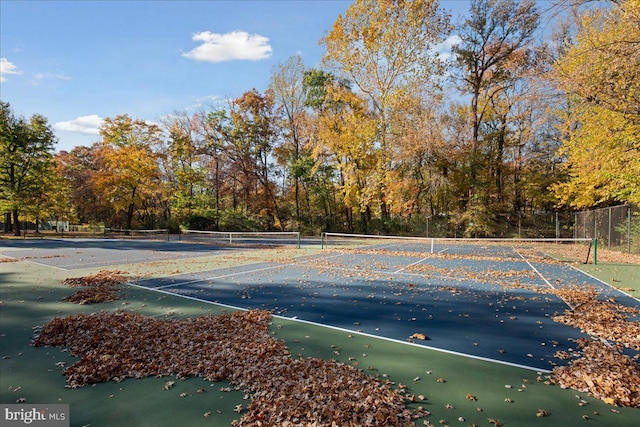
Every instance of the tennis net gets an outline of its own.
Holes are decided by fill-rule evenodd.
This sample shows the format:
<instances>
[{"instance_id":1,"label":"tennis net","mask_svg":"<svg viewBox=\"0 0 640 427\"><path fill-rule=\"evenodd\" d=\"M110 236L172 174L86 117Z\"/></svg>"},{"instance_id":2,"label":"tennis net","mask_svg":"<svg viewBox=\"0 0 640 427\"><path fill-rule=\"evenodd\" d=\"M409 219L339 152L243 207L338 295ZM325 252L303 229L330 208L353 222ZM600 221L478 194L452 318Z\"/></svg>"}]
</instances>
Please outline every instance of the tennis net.
<instances>
[{"instance_id":1,"label":"tennis net","mask_svg":"<svg viewBox=\"0 0 640 427\"><path fill-rule=\"evenodd\" d=\"M342 249L363 252L393 255L434 256L451 256L496 259L520 259L545 258L563 262L586 263L597 263L595 241L591 239L533 239L511 238L435 238L335 233L327 232L322 234L321 243L322 248Z\"/></svg>"},{"instance_id":2,"label":"tennis net","mask_svg":"<svg viewBox=\"0 0 640 427\"><path fill-rule=\"evenodd\" d=\"M109 238L141 240L170 240L170 233L168 229L149 229L145 230L141 229L129 229L107 228L104 229L104 237Z\"/></svg>"},{"instance_id":3,"label":"tennis net","mask_svg":"<svg viewBox=\"0 0 640 427\"><path fill-rule=\"evenodd\" d=\"M181 230L179 236L179 240L203 243L208 243L225 244L241 246L293 246L300 248L300 232L230 232L212 231L190 230Z\"/></svg>"}]
</instances>

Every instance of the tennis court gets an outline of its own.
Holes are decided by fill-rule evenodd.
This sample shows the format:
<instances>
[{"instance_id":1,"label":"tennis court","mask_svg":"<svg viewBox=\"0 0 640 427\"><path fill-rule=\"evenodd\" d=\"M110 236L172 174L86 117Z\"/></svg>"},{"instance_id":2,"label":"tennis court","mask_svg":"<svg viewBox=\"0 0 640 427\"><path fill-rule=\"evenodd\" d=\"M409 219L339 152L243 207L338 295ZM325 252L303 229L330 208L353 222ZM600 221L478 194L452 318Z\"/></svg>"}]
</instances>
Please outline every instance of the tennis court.
<instances>
[{"instance_id":1,"label":"tennis court","mask_svg":"<svg viewBox=\"0 0 640 427\"><path fill-rule=\"evenodd\" d=\"M593 286L605 298L613 298L621 304L640 309L638 301L567 264L556 262L527 242L517 245L507 242L491 245L486 241L479 243L452 240L406 239L390 240L367 237L365 241L338 235L333 242L323 241L325 249L314 255L238 265L188 273L132 279L131 285L167 294L243 309L263 309L288 318L509 364L546 371L563 362L554 357L555 351L568 349L571 345L570 339L582 336L572 327L555 322L551 318L571 307L552 291L568 285ZM221 241L202 243L203 235L197 235L199 243L186 239L180 241L101 239L69 239L17 240L4 242L1 255L66 270L188 259L247 250L258 245L257 236L243 236L247 241L232 243L228 234ZM427 339L410 338L415 334L423 334ZM287 235L291 245L296 241ZM270 241L274 236L262 236Z\"/></svg>"},{"instance_id":2,"label":"tennis court","mask_svg":"<svg viewBox=\"0 0 640 427\"><path fill-rule=\"evenodd\" d=\"M280 327L273 332L285 338L293 354L320 355L370 364L406 372L407 378L395 377L406 383L412 380L414 392L425 389L432 404L433 412L447 415L450 401L466 408L465 393L478 393L479 384L493 384L481 396L485 408L505 418L527 420L516 425L528 425L538 421L534 413L505 410L502 403L490 408L488 400L502 402L503 382L539 375L567 362L554 357L556 350L568 351L581 335L578 329L551 320L570 307L554 290L573 285L594 286L602 299L614 298L619 304L640 308L639 301L562 262L547 257L540 249L524 245L466 245L459 242L413 241L352 242L342 238L315 243L296 250L296 242L285 251L266 249L253 235L250 241L240 242L148 241L109 239L7 240L0 242L0 257L18 259L40 271L54 268L58 277L75 276L105 268L129 271L131 296L125 307L114 301L108 310L135 310L159 316L174 315L177 306L194 313L207 309L263 309L273 312ZM422 386L415 380L434 369L441 375L440 364L451 366L444 374L453 389L441 395L431 384ZM534 395L537 407L551 408L557 422L562 400L552 403L556 392L547 391ZM635 412L623 408L603 425L615 420L633 420ZM50 298L49 290L35 296L32 310L47 310L37 301ZM151 382L130 384L119 391L150 387ZM471 416L471 406L463 418L484 420L482 415ZM11 263L4 265L5 277L11 279ZM41 349L28 350L33 358L43 354ZM21 300L33 292L26 288ZM573 420L572 410L563 415ZM455 366L467 367L457 373ZM28 323L25 334L34 326ZM518 402L528 408L522 397ZM91 417L89 409L82 416ZM566 390L570 398L576 393ZM193 265L194 260L207 260Z\"/></svg>"},{"instance_id":3,"label":"tennis court","mask_svg":"<svg viewBox=\"0 0 640 427\"><path fill-rule=\"evenodd\" d=\"M135 281L134 285L160 292L245 309L266 309L280 316L428 347L540 370L551 370L558 361L553 354L572 346L568 339L582 336L573 328L550 320L570 307L552 290L571 283L600 288L606 298L615 297L620 303L640 307L636 300L567 265L547 262L537 253L532 261L513 248L502 246L495 248L451 244L434 248L406 242L398 246L389 244L370 246L365 249L325 249L321 254L275 263L263 263ZM412 339L413 334L424 334L428 339Z\"/></svg>"}]
</instances>

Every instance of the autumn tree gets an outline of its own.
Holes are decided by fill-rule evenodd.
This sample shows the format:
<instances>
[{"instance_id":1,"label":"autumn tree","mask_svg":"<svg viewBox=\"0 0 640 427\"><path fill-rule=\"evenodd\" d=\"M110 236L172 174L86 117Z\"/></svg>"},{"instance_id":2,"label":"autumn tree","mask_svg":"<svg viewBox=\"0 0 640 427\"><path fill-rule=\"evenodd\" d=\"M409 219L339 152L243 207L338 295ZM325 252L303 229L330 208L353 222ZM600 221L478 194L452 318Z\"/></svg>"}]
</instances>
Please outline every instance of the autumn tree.
<instances>
[{"instance_id":1,"label":"autumn tree","mask_svg":"<svg viewBox=\"0 0 640 427\"><path fill-rule=\"evenodd\" d=\"M394 153L397 142L392 124L394 115L407 113L403 108L405 97L423 91L425 86L432 86L442 69L433 47L441 41L449 30L448 17L439 8L438 2L434 0L395 1L357 0L347 10L344 16L339 16L330 32L322 40L326 50L323 60L326 65L348 79L366 97L377 124L377 130L370 142L379 152L375 172L371 176L371 187L377 192L375 196L383 223L389 220L389 208L392 202L387 195L389 185L393 182Z\"/></svg>"},{"instance_id":2,"label":"autumn tree","mask_svg":"<svg viewBox=\"0 0 640 427\"><path fill-rule=\"evenodd\" d=\"M379 151L374 143L378 124L368 110L367 100L354 93L347 87L337 84L326 84L325 106L317 117L314 129L316 136L312 143L313 155L317 162L317 168L323 163L337 172L339 197L344 210L344 218L350 232L354 230L354 213L358 216L362 232L367 232L373 216L373 210L378 199L377 194L376 168L379 163Z\"/></svg>"},{"instance_id":3,"label":"autumn tree","mask_svg":"<svg viewBox=\"0 0 640 427\"><path fill-rule=\"evenodd\" d=\"M453 158L455 147L447 145L445 137L445 116L439 107L431 98L427 103L423 97L417 96L405 105L413 111L411 115L398 116L394 126L398 134L398 146L394 160L397 166L392 172L395 176L389 188L389 194L395 202L391 213L406 223L411 224L415 230L422 230L430 219L448 211L447 193L451 192L449 176L449 163Z\"/></svg>"},{"instance_id":4,"label":"autumn tree","mask_svg":"<svg viewBox=\"0 0 640 427\"><path fill-rule=\"evenodd\" d=\"M307 119L305 105L306 96L303 83L305 69L301 56L291 56L285 63L278 63L272 71L270 87L273 92L275 100L282 111L282 117L280 125L285 144L281 145L277 153L293 181L293 188L295 208L295 217L299 229L302 217L301 210L301 189L310 171L309 151L304 137L305 127ZM309 207L309 203L307 198L307 210Z\"/></svg>"},{"instance_id":5,"label":"autumn tree","mask_svg":"<svg viewBox=\"0 0 640 427\"><path fill-rule=\"evenodd\" d=\"M113 225L121 224L128 229L132 229L135 213L142 219L146 227L155 227L155 220L161 208L164 197L156 155L152 148L160 140L160 127L141 120L134 120L126 115L106 119L100 131L102 140L96 153L99 167L93 178L96 191L114 210ZM117 218L122 214L122 219Z\"/></svg>"},{"instance_id":6,"label":"autumn tree","mask_svg":"<svg viewBox=\"0 0 640 427\"><path fill-rule=\"evenodd\" d=\"M566 94L569 107L563 113L565 136L562 151L567 160L565 166L570 178L567 182L554 187L556 193L564 204L579 208L592 207L617 202L640 203L640 0L622 0L601 8L585 8L577 11L575 40L565 47L564 53L555 64L554 75L560 89Z\"/></svg>"},{"instance_id":7,"label":"autumn tree","mask_svg":"<svg viewBox=\"0 0 640 427\"><path fill-rule=\"evenodd\" d=\"M340 224L347 224L348 230L353 230L352 210L344 205L344 199L340 186L344 185L344 179L331 151L324 146L320 136L324 134L323 127L328 123L327 118L340 112L343 107L341 97L333 94L351 90L351 84L345 79L336 77L333 73L312 67L304 72L302 83L305 96L304 104L310 111L306 127L310 152L308 157L302 158L305 169L308 173L305 177L309 192L314 198L314 205L313 216L320 216L322 220L317 223L327 230L333 230ZM311 221L315 222L312 216Z\"/></svg>"},{"instance_id":8,"label":"autumn tree","mask_svg":"<svg viewBox=\"0 0 640 427\"><path fill-rule=\"evenodd\" d=\"M526 71L533 65L533 57L531 43L540 17L533 0L520 1L510 0L474 0L471 4L470 16L457 27L460 40L453 48L457 70L454 74L460 90L469 97L469 133L464 143L469 145L468 157L464 163L467 193L461 200L461 209L465 211L467 226L472 226L471 234L492 234L494 227L489 224L493 221L492 192L499 201L503 195L503 163L505 151L513 128L511 124L511 112L519 91ZM488 175L482 176L482 170L489 171Z\"/></svg>"},{"instance_id":9,"label":"autumn tree","mask_svg":"<svg viewBox=\"0 0 640 427\"><path fill-rule=\"evenodd\" d=\"M22 117L17 117L12 111L9 103L0 102L0 211L5 212L5 227L13 221L14 235L20 236L19 217L20 213L36 213L38 205L46 191L46 187L49 177L56 173L53 161L53 149L55 141L55 136L46 118L40 115L34 115L28 120Z\"/></svg>"},{"instance_id":10,"label":"autumn tree","mask_svg":"<svg viewBox=\"0 0 640 427\"><path fill-rule=\"evenodd\" d=\"M71 201L77 219L82 223L96 224L103 223L111 218L111 208L106 199L100 195L94 185L95 177L100 171L100 165L98 159L98 154L100 150L100 144L93 144L89 147L81 146L74 147L70 152L62 151L56 155L56 161L61 174L69 184Z\"/></svg>"},{"instance_id":11,"label":"autumn tree","mask_svg":"<svg viewBox=\"0 0 640 427\"><path fill-rule=\"evenodd\" d=\"M50 220L55 221L56 227L60 221L73 221L77 220L72 202L72 188L70 182L66 179L63 169L63 165L58 154L53 159L53 163L49 172L44 177L42 191L38 192L30 203L30 207L27 212L36 220L36 230L39 230L39 222L42 220Z\"/></svg>"},{"instance_id":12,"label":"autumn tree","mask_svg":"<svg viewBox=\"0 0 640 427\"><path fill-rule=\"evenodd\" d=\"M271 155L276 145L278 138L277 118L279 114L276 110L273 91L269 88L263 95L254 89L233 100L229 114L230 123L230 129L227 142L224 147L226 157L232 162L235 172L232 176L237 181L248 204L253 200L254 208L258 207L258 215L263 221L265 228L274 228L285 229L285 218L280 208L277 192L277 187L273 184L272 178L277 169L272 160Z\"/></svg>"},{"instance_id":13,"label":"autumn tree","mask_svg":"<svg viewBox=\"0 0 640 427\"><path fill-rule=\"evenodd\" d=\"M209 171L209 159L204 140L201 119L201 112L191 115L184 112L177 112L166 117L165 121L168 137L165 148L166 166L164 170L164 178L170 190L171 213L177 222L182 223L190 228L204 229L208 227L212 196L208 179Z\"/></svg>"}]
</instances>

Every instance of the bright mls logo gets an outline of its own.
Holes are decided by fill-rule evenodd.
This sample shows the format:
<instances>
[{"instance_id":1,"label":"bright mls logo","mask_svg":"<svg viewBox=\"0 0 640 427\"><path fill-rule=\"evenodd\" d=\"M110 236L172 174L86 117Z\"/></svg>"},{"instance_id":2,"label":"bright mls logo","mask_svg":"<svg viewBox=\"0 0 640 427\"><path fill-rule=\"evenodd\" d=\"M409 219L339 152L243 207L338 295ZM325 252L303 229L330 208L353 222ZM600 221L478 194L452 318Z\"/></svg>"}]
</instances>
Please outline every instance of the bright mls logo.
<instances>
[{"instance_id":1,"label":"bright mls logo","mask_svg":"<svg viewBox=\"0 0 640 427\"><path fill-rule=\"evenodd\" d=\"M0 417L0 427L5 427L24 425L43 427L69 427L69 404L63 404L45 405L43 404L2 404L0 407L1 412Z\"/></svg>"}]
</instances>

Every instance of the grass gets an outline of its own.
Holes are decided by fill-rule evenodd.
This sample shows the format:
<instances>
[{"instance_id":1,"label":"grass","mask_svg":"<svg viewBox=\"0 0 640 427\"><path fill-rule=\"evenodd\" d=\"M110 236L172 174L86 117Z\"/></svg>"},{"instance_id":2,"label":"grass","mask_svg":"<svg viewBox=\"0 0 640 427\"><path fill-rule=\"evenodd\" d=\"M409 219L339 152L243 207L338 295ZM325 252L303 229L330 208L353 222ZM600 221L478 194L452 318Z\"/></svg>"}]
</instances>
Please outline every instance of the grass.
<instances>
[{"instance_id":1,"label":"grass","mask_svg":"<svg viewBox=\"0 0 640 427\"><path fill-rule=\"evenodd\" d=\"M63 271L27 262L0 263L0 403L14 403L21 397L32 403L69 403L71 407L71 426L161 426L165 425L214 426L228 425L240 416L233 410L238 404L247 405L250 397L236 391L221 391L229 386L227 382L211 383L199 378L180 380L169 390L163 390L164 383L171 378L128 379L120 383L111 382L75 389L65 389L65 379L56 363L64 362L68 365L77 360L59 348L36 348L30 345L35 327L59 316L100 311L126 310L151 316L193 317L224 312L226 308L136 288L127 288L125 299L96 305L78 305L61 300L76 291L60 283L64 278L95 273L100 269ZM407 395L425 395L426 401L410 405L422 405L433 414L426 419L436 425L490 425L488 419L500 420L503 426L636 426L640 420L640 409L612 407L580 393L544 383L545 378L532 371L459 356L414 346L280 318L273 318L272 334L286 343L293 355L334 359L356 365L370 375L383 377L407 386ZM173 261L114 267L139 275L162 275L220 264L220 258L202 259L177 262ZM593 274L620 275L620 266L599 265ZM235 254L227 263L253 262L255 255ZM551 414L545 417L536 417L539 408ZM195 393L198 388L205 388L205 393ZM288 252L276 256L289 256Z\"/></svg>"}]
</instances>

